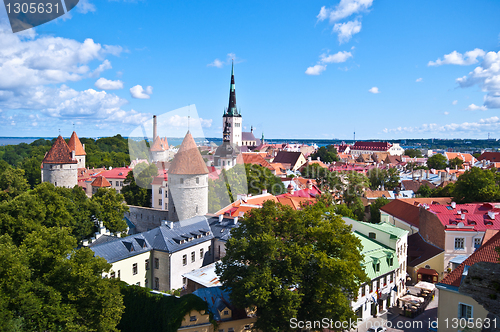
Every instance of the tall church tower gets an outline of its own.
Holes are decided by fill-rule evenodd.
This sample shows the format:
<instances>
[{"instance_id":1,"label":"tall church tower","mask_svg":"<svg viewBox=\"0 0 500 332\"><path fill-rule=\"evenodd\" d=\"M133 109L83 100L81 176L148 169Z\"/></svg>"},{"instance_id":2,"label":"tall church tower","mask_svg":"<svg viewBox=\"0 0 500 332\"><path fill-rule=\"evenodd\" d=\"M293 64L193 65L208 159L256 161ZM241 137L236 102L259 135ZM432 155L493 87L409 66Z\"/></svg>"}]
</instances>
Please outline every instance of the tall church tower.
<instances>
[{"instance_id":1,"label":"tall church tower","mask_svg":"<svg viewBox=\"0 0 500 332\"><path fill-rule=\"evenodd\" d=\"M237 109L236 102L235 85L234 72L234 63L232 63L231 80L230 88L229 103L228 107L225 111L223 117L223 128L228 128L230 133L230 143L234 145L241 146L242 144L242 117L239 113Z\"/></svg>"},{"instance_id":2,"label":"tall church tower","mask_svg":"<svg viewBox=\"0 0 500 332\"><path fill-rule=\"evenodd\" d=\"M177 221L187 219L199 215L204 215L208 213L208 170L195 142L190 132L188 131L168 170L168 210L168 221Z\"/></svg>"}]
</instances>

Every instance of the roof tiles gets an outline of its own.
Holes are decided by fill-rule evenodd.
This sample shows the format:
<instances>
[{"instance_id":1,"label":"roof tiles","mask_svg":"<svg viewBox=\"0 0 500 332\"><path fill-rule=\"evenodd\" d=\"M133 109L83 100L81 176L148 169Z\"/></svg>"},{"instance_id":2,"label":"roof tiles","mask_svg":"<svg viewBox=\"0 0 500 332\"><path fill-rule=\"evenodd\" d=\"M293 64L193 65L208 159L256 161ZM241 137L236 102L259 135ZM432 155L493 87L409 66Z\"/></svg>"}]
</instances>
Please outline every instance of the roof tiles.
<instances>
[{"instance_id":1,"label":"roof tiles","mask_svg":"<svg viewBox=\"0 0 500 332\"><path fill-rule=\"evenodd\" d=\"M64 140L61 135L59 135L51 148L45 156L42 163L47 164L77 164L77 160L72 158L72 153L70 149Z\"/></svg>"},{"instance_id":2,"label":"roof tiles","mask_svg":"<svg viewBox=\"0 0 500 332\"><path fill-rule=\"evenodd\" d=\"M188 131L181 145L172 162L168 171L169 175L170 174L192 175L197 174L208 174L209 172L198 149L194 140L190 132Z\"/></svg>"}]
</instances>

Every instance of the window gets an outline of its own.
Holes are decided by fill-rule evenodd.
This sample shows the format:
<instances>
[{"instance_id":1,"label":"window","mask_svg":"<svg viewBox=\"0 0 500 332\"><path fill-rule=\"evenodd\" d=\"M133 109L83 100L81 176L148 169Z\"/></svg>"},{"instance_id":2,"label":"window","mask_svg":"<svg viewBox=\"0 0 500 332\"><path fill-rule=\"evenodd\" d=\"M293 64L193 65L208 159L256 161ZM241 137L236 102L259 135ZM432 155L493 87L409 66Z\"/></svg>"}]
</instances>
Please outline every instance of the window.
<instances>
[{"instance_id":1,"label":"window","mask_svg":"<svg viewBox=\"0 0 500 332\"><path fill-rule=\"evenodd\" d=\"M455 238L455 250L460 249L464 249L464 238Z\"/></svg>"},{"instance_id":2,"label":"window","mask_svg":"<svg viewBox=\"0 0 500 332\"><path fill-rule=\"evenodd\" d=\"M227 310L226 309L223 313L223 315L229 315L229 311Z\"/></svg>"},{"instance_id":3,"label":"window","mask_svg":"<svg viewBox=\"0 0 500 332\"><path fill-rule=\"evenodd\" d=\"M375 272L379 272L380 270L380 263L378 262L373 264L373 268Z\"/></svg>"},{"instance_id":4,"label":"window","mask_svg":"<svg viewBox=\"0 0 500 332\"><path fill-rule=\"evenodd\" d=\"M377 289L377 281L374 281L373 284L373 288L376 289Z\"/></svg>"},{"instance_id":5,"label":"window","mask_svg":"<svg viewBox=\"0 0 500 332\"><path fill-rule=\"evenodd\" d=\"M157 277L155 277L154 282L154 288L155 290L159 290L159 278Z\"/></svg>"},{"instance_id":6,"label":"window","mask_svg":"<svg viewBox=\"0 0 500 332\"><path fill-rule=\"evenodd\" d=\"M208 246L207 254L208 252L209 256L211 252L211 246Z\"/></svg>"},{"instance_id":7,"label":"window","mask_svg":"<svg viewBox=\"0 0 500 332\"><path fill-rule=\"evenodd\" d=\"M196 180L196 184L199 184L199 178L197 176Z\"/></svg>"},{"instance_id":8,"label":"window","mask_svg":"<svg viewBox=\"0 0 500 332\"><path fill-rule=\"evenodd\" d=\"M162 203L162 199L159 199L158 201L158 205L160 205L161 207Z\"/></svg>"},{"instance_id":9,"label":"window","mask_svg":"<svg viewBox=\"0 0 500 332\"><path fill-rule=\"evenodd\" d=\"M372 232L368 232L370 233L368 235L370 239L376 239L376 233Z\"/></svg>"},{"instance_id":10,"label":"window","mask_svg":"<svg viewBox=\"0 0 500 332\"><path fill-rule=\"evenodd\" d=\"M118 270L118 279L120 279L120 270Z\"/></svg>"},{"instance_id":11,"label":"window","mask_svg":"<svg viewBox=\"0 0 500 332\"><path fill-rule=\"evenodd\" d=\"M204 250L202 247L200 250L200 259L203 259L204 257Z\"/></svg>"},{"instance_id":12,"label":"window","mask_svg":"<svg viewBox=\"0 0 500 332\"><path fill-rule=\"evenodd\" d=\"M182 178L180 178L180 184L184 184L184 179Z\"/></svg>"},{"instance_id":13,"label":"window","mask_svg":"<svg viewBox=\"0 0 500 332\"><path fill-rule=\"evenodd\" d=\"M361 296L365 296L365 290L366 292L365 286L364 284L361 288Z\"/></svg>"},{"instance_id":14,"label":"window","mask_svg":"<svg viewBox=\"0 0 500 332\"><path fill-rule=\"evenodd\" d=\"M391 273L390 276L390 283L392 283L394 279L394 274Z\"/></svg>"},{"instance_id":15,"label":"window","mask_svg":"<svg viewBox=\"0 0 500 332\"><path fill-rule=\"evenodd\" d=\"M371 283L369 283L369 293L372 293L373 289L373 284Z\"/></svg>"},{"instance_id":16,"label":"window","mask_svg":"<svg viewBox=\"0 0 500 332\"><path fill-rule=\"evenodd\" d=\"M234 328L228 328L228 332L234 332Z\"/></svg>"},{"instance_id":17,"label":"window","mask_svg":"<svg viewBox=\"0 0 500 332\"><path fill-rule=\"evenodd\" d=\"M138 273L137 264L138 263L134 263L133 266L133 275L136 275Z\"/></svg>"},{"instance_id":18,"label":"window","mask_svg":"<svg viewBox=\"0 0 500 332\"><path fill-rule=\"evenodd\" d=\"M145 287L148 287L148 279L145 279Z\"/></svg>"},{"instance_id":19,"label":"window","mask_svg":"<svg viewBox=\"0 0 500 332\"><path fill-rule=\"evenodd\" d=\"M156 258L154 259L155 269L159 269L159 258Z\"/></svg>"},{"instance_id":20,"label":"window","mask_svg":"<svg viewBox=\"0 0 500 332\"><path fill-rule=\"evenodd\" d=\"M250 324L248 324L244 326L245 331L246 330L250 330L251 328Z\"/></svg>"},{"instance_id":21,"label":"window","mask_svg":"<svg viewBox=\"0 0 500 332\"><path fill-rule=\"evenodd\" d=\"M182 280L183 284L183 285L187 285L187 278L185 277L183 277L183 282Z\"/></svg>"},{"instance_id":22,"label":"window","mask_svg":"<svg viewBox=\"0 0 500 332\"><path fill-rule=\"evenodd\" d=\"M383 277L382 282L383 280L383 285L386 286L387 284L387 278L389 277Z\"/></svg>"},{"instance_id":23,"label":"window","mask_svg":"<svg viewBox=\"0 0 500 332\"><path fill-rule=\"evenodd\" d=\"M184 266L187 265L187 255L183 255L183 264Z\"/></svg>"},{"instance_id":24,"label":"window","mask_svg":"<svg viewBox=\"0 0 500 332\"><path fill-rule=\"evenodd\" d=\"M458 318L460 319L464 318L465 319L471 319L472 317L472 306L466 304L460 303L458 308L459 310L458 314Z\"/></svg>"},{"instance_id":25,"label":"window","mask_svg":"<svg viewBox=\"0 0 500 332\"><path fill-rule=\"evenodd\" d=\"M191 254L191 262L195 262L195 253L194 250Z\"/></svg>"},{"instance_id":26,"label":"window","mask_svg":"<svg viewBox=\"0 0 500 332\"><path fill-rule=\"evenodd\" d=\"M112 186L113 185L113 181L109 181L110 185Z\"/></svg>"},{"instance_id":27,"label":"window","mask_svg":"<svg viewBox=\"0 0 500 332\"><path fill-rule=\"evenodd\" d=\"M162 188L159 188L158 193L161 194L162 194Z\"/></svg>"},{"instance_id":28,"label":"window","mask_svg":"<svg viewBox=\"0 0 500 332\"><path fill-rule=\"evenodd\" d=\"M474 241L474 247L477 248L481 246L481 238L475 238Z\"/></svg>"},{"instance_id":29,"label":"window","mask_svg":"<svg viewBox=\"0 0 500 332\"><path fill-rule=\"evenodd\" d=\"M111 271L110 278L114 279L115 277L115 272L113 271L112 273Z\"/></svg>"},{"instance_id":30,"label":"window","mask_svg":"<svg viewBox=\"0 0 500 332\"><path fill-rule=\"evenodd\" d=\"M224 329L219 329L218 332L224 332Z\"/></svg>"},{"instance_id":31,"label":"window","mask_svg":"<svg viewBox=\"0 0 500 332\"><path fill-rule=\"evenodd\" d=\"M146 259L145 262L145 269L148 270L149 270L149 259Z\"/></svg>"},{"instance_id":32,"label":"window","mask_svg":"<svg viewBox=\"0 0 500 332\"><path fill-rule=\"evenodd\" d=\"M123 187L123 181L120 181L120 187Z\"/></svg>"},{"instance_id":33,"label":"window","mask_svg":"<svg viewBox=\"0 0 500 332\"><path fill-rule=\"evenodd\" d=\"M190 316L190 321L196 321L197 320L196 316Z\"/></svg>"},{"instance_id":34,"label":"window","mask_svg":"<svg viewBox=\"0 0 500 332\"><path fill-rule=\"evenodd\" d=\"M389 267L390 266L394 265L393 264L393 257L391 257L387 259Z\"/></svg>"}]
</instances>

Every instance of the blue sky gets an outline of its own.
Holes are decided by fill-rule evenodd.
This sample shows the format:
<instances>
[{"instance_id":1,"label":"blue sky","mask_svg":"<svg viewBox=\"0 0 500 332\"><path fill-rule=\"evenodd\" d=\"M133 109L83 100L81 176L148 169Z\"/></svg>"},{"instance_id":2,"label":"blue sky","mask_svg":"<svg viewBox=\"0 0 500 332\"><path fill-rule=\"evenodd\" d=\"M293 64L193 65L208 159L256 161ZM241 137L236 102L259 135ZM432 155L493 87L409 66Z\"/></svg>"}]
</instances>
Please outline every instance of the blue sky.
<instances>
[{"instance_id":1,"label":"blue sky","mask_svg":"<svg viewBox=\"0 0 500 332\"><path fill-rule=\"evenodd\" d=\"M247 130L253 125L258 136L263 132L267 138L329 138L352 139L354 129L357 139L440 138L486 138L489 132L492 137L500 138L500 1L384 1L380 0L302 1L109 1L81 0L77 7L61 18L22 33L11 34L4 6L0 11L0 136L57 136L70 136L74 125L80 137L127 135L155 114L160 115L191 104L195 105L205 137L220 137L223 108L228 104L231 58L235 60L237 104L243 115L243 123ZM179 117L166 118L165 130L183 124Z\"/></svg>"}]
</instances>

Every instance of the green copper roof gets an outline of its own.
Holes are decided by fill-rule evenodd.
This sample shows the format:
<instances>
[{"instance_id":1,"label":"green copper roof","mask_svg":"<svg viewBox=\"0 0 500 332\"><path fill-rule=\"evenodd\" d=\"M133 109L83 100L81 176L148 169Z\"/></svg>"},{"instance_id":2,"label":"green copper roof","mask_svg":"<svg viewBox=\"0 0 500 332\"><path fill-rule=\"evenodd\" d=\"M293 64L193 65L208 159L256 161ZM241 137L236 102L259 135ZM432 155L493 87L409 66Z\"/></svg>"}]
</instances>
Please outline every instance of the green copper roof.
<instances>
[{"instance_id":1,"label":"green copper roof","mask_svg":"<svg viewBox=\"0 0 500 332\"><path fill-rule=\"evenodd\" d=\"M364 259L362 264L365 268L365 271L370 279L374 279L395 270L398 266L398 261L395 255L395 250L379 243L356 231L352 233L361 241L363 248L361 253ZM376 271L376 264L379 264L379 271Z\"/></svg>"},{"instance_id":2,"label":"green copper roof","mask_svg":"<svg viewBox=\"0 0 500 332\"><path fill-rule=\"evenodd\" d=\"M364 223L371 227L379 230L389 234L397 238L400 238L405 235L409 233L408 231L395 226L391 224L387 223L383 222L385 223L372 224L374 223Z\"/></svg>"}]
</instances>

